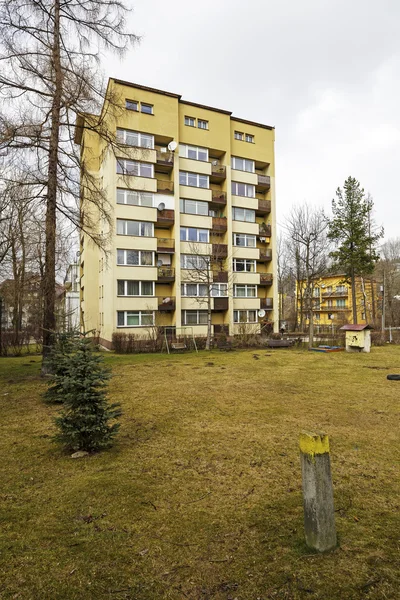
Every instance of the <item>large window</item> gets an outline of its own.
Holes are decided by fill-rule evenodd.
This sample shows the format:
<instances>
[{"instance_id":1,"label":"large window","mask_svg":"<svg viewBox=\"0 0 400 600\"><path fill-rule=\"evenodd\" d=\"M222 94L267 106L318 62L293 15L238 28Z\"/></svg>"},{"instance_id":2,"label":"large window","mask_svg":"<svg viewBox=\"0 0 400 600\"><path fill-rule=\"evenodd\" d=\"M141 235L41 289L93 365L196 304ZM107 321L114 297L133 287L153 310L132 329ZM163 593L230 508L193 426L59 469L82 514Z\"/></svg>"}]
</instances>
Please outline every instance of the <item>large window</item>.
<instances>
[{"instance_id":1,"label":"large window","mask_svg":"<svg viewBox=\"0 0 400 600\"><path fill-rule=\"evenodd\" d=\"M154 252L151 251L135 250L117 249L117 265L136 266L154 266Z\"/></svg>"},{"instance_id":2,"label":"large window","mask_svg":"<svg viewBox=\"0 0 400 600\"><path fill-rule=\"evenodd\" d=\"M117 327L127 327L150 326L154 326L154 311L117 311Z\"/></svg>"},{"instance_id":3,"label":"large window","mask_svg":"<svg viewBox=\"0 0 400 600\"><path fill-rule=\"evenodd\" d=\"M154 227L153 223L149 222L143 222L131 220L127 220L117 219L117 234L122 235L152 237L154 236Z\"/></svg>"},{"instance_id":4,"label":"large window","mask_svg":"<svg viewBox=\"0 0 400 600\"><path fill-rule=\"evenodd\" d=\"M257 311L255 310L235 310L233 311L234 317L234 322L237 323L257 323Z\"/></svg>"},{"instance_id":5,"label":"large window","mask_svg":"<svg viewBox=\"0 0 400 600\"><path fill-rule=\"evenodd\" d=\"M180 185L184 185L194 187L205 188L209 188L209 176L195 173L180 171L179 174L179 181Z\"/></svg>"},{"instance_id":6,"label":"large window","mask_svg":"<svg viewBox=\"0 0 400 600\"><path fill-rule=\"evenodd\" d=\"M255 211L255 210L236 207L233 207L233 220L240 221L255 223L256 218Z\"/></svg>"},{"instance_id":7,"label":"large window","mask_svg":"<svg viewBox=\"0 0 400 600\"><path fill-rule=\"evenodd\" d=\"M336 286L336 292L339 293L346 293L347 291L347 287L344 285L340 285Z\"/></svg>"},{"instance_id":8,"label":"large window","mask_svg":"<svg viewBox=\"0 0 400 600\"><path fill-rule=\"evenodd\" d=\"M242 259L235 259L237 258L233 259L233 271L236 272L256 272L256 260Z\"/></svg>"},{"instance_id":9,"label":"large window","mask_svg":"<svg viewBox=\"0 0 400 600\"><path fill-rule=\"evenodd\" d=\"M193 146L184 144L180 144L179 149L179 153L180 157L201 161L208 161L208 149L201 147Z\"/></svg>"},{"instance_id":10,"label":"large window","mask_svg":"<svg viewBox=\"0 0 400 600\"><path fill-rule=\"evenodd\" d=\"M234 285L234 296L237 297L250 297L254 298L257 297L257 286L255 285L243 284L238 284Z\"/></svg>"},{"instance_id":11,"label":"large window","mask_svg":"<svg viewBox=\"0 0 400 600\"><path fill-rule=\"evenodd\" d=\"M226 283L214 283L212 284L211 295L213 297L227 297L228 295L228 284Z\"/></svg>"},{"instance_id":12,"label":"large window","mask_svg":"<svg viewBox=\"0 0 400 600\"><path fill-rule=\"evenodd\" d=\"M180 212L188 214L208 216L209 207L208 202L202 201L193 200L185 199L180 199Z\"/></svg>"},{"instance_id":13,"label":"large window","mask_svg":"<svg viewBox=\"0 0 400 600\"><path fill-rule=\"evenodd\" d=\"M154 207L154 194L150 192L142 192L118 188L117 191L117 204L124 204L137 206Z\"/></svg>"},{"instance_id":14,"label":"large window","mask_svg":"<svg viewBox=\"0 0 400 600\"><path fill-rule=\"evenodd\" d=\"M232 156L232 163L231 165L233 170L247 171L245 172L255 173L255 162L256 161L243 158Z\"/></svg>"},{"instance_id":15,"label":"large window","mask_svg":"<svg viewBox=\"0 0 400 600\"><path fill-rule=\"evenodd\" d=\"M145 281L123 280L117 280L117 292L118 296L154 296L154 285L155 285L153 281Z\"/></svg>"},{"instance_id":16,"label":"large window","mask_svg":"<svg viewBox=\"0 0 400 600\"><path fill-rule=\"evenodd\" d=\"M183 310L182 313L182 323L185 325L196 325L207 324L207 310Z\"/></svg>"},{"instance_id":17,"label":"large window","mask_svg":"<svg viewBox=\"0 0 400 600\"><path fill-rule=\"evenodd\" d=\"M207 297L207 285L199 283L181 283L181 295L187 297Z\"/></svg>"},{"instance_id":18,"label":"large window","mask_svg":"<svg viewBox=\"0 0 400 600\"><path fill-rule=\"evenodd\" d=\"M208 257L200 255L195 255L181 254L181 269L199 269L203 270L207 269L208 261Z\"/></svg>"},{"instance_id":19,"label":"large window","mask_svg":"<svg viewBox=\"0 0 400 600\"><path fill-rule=\"evenodd\" d=\"M233 245L236 246L248 247L255 248L256 246L256 236L254 235L244 234L234 233L233 236Z\"/></svg>"},{"instance_id":20,"label":"large window","mask_svg":"<svg viewBox=\"0 0 400 600\"><path fill-rule=\"evenodd\" d=\"M345 308L346 306L346 300L344 299L337 299L336 302L336 307L339 308Z\"/></svg>"},{"instance_id":21,"label":"large window","mask_svg":"<svg viewBox=\"0 0 400 600\"><path fill-rule=\"evenodd\" d=\"M141 162L118 158L117 161L117 173L126 175L130 175L142 177L153 178L154 174L154 164Z\"/></svg>"},{"instance_id":22,"label":"large window","mask_svg":"<svg viewBox=\"0 0 400 600\"><path fill-rule=\"evenodd\" d=\"M236 182L232 181L231 188L232 194L237 196L241 196L253 198L255 197L255 186L251 184L248 184Z\"/></svg>"},{"instance_id":23,"label":"large window","mask_svg":"<svg viewBox=\"0 0 400 600\"><path fill-rule=\"evenodd\" d=\"M117 129L117 139L121 142L126 144L126 145L145 148L150 149L154 149L154 136L150 134L147 134L135 131L128 130L122 129Z\"/></svg>"},{"instance_id":24,"label":"large window","mask_svg":"<svg viewBox=\"0 0 400 600\"><path fill-rule=\"evenodd\" d=\"M186 227L180 227L180 240L183 241L194 242L205 243L209 243L209 230L203 229L194 228Z\"/></svg>"}]
</instances>

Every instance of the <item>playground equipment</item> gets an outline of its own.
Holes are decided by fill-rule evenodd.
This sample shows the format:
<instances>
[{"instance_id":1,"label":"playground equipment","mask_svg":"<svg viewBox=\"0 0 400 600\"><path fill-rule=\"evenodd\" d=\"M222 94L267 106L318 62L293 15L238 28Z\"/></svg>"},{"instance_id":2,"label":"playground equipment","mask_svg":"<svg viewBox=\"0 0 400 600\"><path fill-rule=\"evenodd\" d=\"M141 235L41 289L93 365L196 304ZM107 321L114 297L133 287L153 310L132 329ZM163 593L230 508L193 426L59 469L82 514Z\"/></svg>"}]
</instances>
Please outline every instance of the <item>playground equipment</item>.
<instances>
[{"instance_id":1,"label":"playground equipment","mask_svg":"<svg viewBox=\"0 0 400 600\"><path fill-rule=\"evenodd\" d=\"M177 352L192 351L198 351L193 331L193 327L186 326L180 327L172 327L164 327L164 338L163 349L165 347L169 355L173 351Z\"/></svg>"}]
</instances>

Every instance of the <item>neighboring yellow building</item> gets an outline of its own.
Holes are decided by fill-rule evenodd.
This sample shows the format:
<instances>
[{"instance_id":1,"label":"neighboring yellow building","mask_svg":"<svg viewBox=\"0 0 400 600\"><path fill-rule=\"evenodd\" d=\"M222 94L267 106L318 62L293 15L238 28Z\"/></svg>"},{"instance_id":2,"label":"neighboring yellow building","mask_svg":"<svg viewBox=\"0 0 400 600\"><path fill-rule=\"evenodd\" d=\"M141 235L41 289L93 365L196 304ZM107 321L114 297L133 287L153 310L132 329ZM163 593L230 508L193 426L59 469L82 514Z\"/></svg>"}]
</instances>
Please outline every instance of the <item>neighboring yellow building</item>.
<instances>
[{"instance_id":1,"label":"neighboring yellow building","mask_svg":"<svg viewBox=\"0 0 400 600\"><path fill-rule=\"evenodd\" d=\"M101 219L85 200L84 188L82 208L98 221L97 234L110 240L108 257L94 245L87 234L81 236L81 321L83 329L98 331L102 343L110 348L113 332L122 331L145 337L152 334L152 326L191 326L195 335L206 335L207 310L202 280L195 281L195 266L201 264L201 255L213 256L212 317L213 333L219 332L224 324L232 335L243 329L240 323L247 323L249 330L259 332L263 321L270 320L278 327L275 242L276 230L274 128L234 117L230 112L185 101L178 95L110 78L108 89L120 106L119 116L105 125L126 144L124 155L117 158L98 136L78 126L76 140L80 144L85 162L89 159L93 174L101 179L110 204L110 223Z\"/></svg>"},{"instance_id":2,"label":"neighboring yellow building","mask_svg":"<svg viewBox=\"0 0 400 600\"><path fill-rule=\"evenodd\" d=\"M313 311L314 309L314 324L318 326L330 326L339 327L347 323L353 323L352 300L351 285L345 282L343 274L333 274L320 278L314 282ZM379 292L377 284L374 279L368 278L356 277L357 317L358 324L372 324L377 317ZM307 307L303 304L303 323L308 326L309 318ZM300 302L298 298L298 306L300 311Z\"/></svg>"}]
</instances>

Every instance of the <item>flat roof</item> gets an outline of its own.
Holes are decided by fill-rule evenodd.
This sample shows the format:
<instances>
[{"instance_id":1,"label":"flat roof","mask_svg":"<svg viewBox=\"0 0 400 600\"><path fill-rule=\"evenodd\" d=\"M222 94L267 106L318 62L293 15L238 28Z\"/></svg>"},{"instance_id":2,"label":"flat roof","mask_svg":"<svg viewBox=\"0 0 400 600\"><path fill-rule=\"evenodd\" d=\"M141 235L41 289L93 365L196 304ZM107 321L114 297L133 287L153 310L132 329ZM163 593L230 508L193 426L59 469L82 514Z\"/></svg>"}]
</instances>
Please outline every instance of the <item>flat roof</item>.
<instances>
[{"instance_id":1,"label":"flat roof","mask_svg":"<svg viewBox=\"0 0 400 600\"><path fill-rule=\"evenodd\" d=\"M232 116L232 112L225 110L189 101L185 100L182 100L182 95L150 87L135 83L113 78L109 78L116 83L121 85L155 93L175 98L182 104L204 109L228 115L234 121L270 130L276 129L274 128L276 127Z\"/></svg>"}]
</instances>

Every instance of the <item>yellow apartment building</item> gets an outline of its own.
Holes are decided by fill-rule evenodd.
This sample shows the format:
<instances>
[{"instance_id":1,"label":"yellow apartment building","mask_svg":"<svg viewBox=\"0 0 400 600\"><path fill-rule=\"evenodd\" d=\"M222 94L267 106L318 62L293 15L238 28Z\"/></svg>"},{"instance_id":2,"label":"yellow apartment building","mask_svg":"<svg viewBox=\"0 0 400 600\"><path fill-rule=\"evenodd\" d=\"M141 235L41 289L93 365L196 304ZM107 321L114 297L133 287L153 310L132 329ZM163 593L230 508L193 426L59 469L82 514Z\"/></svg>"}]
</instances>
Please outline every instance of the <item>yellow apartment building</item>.
<instances>
[{"instance_id":1,"label":"yellow apartment building","mask_svg":"<svg viewBox=\"0 0 400 600\"><path fill-rule=\"evenodd\" d=\"M319 279L315 282L314 287L313 305L314 315L314 324L323 327L330 326L339 327L347 323L353 323L352 301L351 284L344 282L344 274L331 274ZM375 280L371 278L356 277L356 283L357 313L357 322L360 324L372 324L378 316L379 293L377 284ZM309 314L305 305L303 308L303 321L307 327L309 323ZM298 302L299 310L301 304Z\"/></svg>"},{"instance_id":2,"label":"yellow apartment building","mask_svg":"<svg viewBox=\"0 0 400 600\"><path fill-rule=\"evenodd\" d=\"M214 335L223 329L233 335L244 327L253 332L259 332L263 323L270 321L278 328L275 243L276 225L274 140L274 127L234 117L231 112L182 100L180 95L110 78L108 88L119 108L118 116L108 120L107 127L124 146L120 156L116 156L97 135L78 125L76 139L81 146L81 152L96 177L100 178L110 206L110 220L98 217L96 234L110 240L107 255L97 248L86 233L81 235L81 324L84 330L98 330L101 343L110 348L113 333L119 331L132 333L142 338L152 335L154 326L189 327L195 335L207 335L207 289L201 272L205 256L212 266L212 326ZM96 210L87 206L83 189L82 210Z\"/></svg>"}]
</instances>

